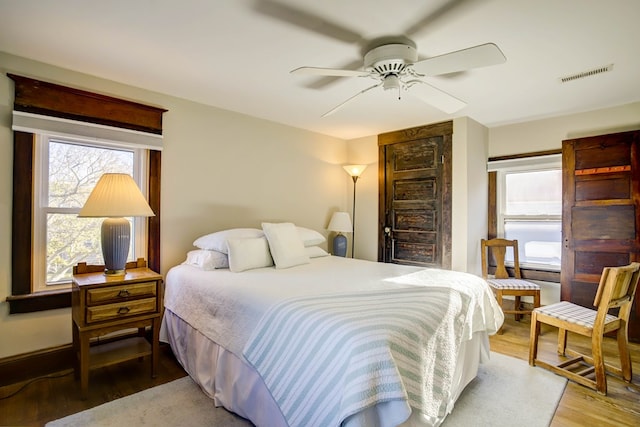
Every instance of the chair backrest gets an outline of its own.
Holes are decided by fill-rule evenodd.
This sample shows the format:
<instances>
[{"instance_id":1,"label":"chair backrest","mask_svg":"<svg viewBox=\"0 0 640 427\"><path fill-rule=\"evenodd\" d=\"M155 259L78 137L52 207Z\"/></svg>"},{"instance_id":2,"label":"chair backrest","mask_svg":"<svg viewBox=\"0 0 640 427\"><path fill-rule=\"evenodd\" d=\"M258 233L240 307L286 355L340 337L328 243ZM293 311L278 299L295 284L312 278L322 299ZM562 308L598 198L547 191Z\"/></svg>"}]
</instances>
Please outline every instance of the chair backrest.
<instances>
[{"instance_id":1,"label":"chair backrest","mask_svg":"<svg viewBox=\"0 0 640 427\"><path fill-rule=\"evenodd\" d=\"M508 247L511 247L513 251L514 263L514 277L520 279L521 275L519 264L518 245L518 241L499 238L496 238L487 240L483 239L481 241L481 251L482 273L483 278L488 279L489 255L489 251L496 263L496 270L494 275L496 279L505 279L510 277L505 266L505 257Z\"/></svg>"},{"instance_id":2,"label":"chair backrest","mask_svg":"<svg viewBox=\"0 0 640 427\"><path fill-rule=\"evenodd\" d=\"M611 308L620 308L618 317L628 321L640 277L640 263L634 262L626 266L616 267L605 267L601 276L599 284L594 301L594 306L598 307L598 312L597 319L601 317L603 322L605 316Z\"/></svg>"}]
</instances>

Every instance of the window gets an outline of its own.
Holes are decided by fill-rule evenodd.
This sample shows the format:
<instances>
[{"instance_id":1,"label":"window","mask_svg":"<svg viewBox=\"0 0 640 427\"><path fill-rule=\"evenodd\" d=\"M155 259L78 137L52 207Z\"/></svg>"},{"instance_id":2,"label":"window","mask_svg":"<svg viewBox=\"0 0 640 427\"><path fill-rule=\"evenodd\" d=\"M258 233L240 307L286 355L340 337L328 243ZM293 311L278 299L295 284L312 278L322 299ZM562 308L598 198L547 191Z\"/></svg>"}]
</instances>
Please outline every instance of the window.
<instances>
[{"instance_id":1,"label":"window","mask_svg":"<svg viewBox=\"0 0 640 427\"><path fill-rule=\"evenodd\" d=\"M40 133L36 138L35 161L35 179L33 231L35 251L34 255L32 292L70 287L73 266L79 262L91 264L103 264L100 236L102 218L78 218L77 215L101 175L108 172L126 173L133 176L140 188L146 188L140 178L146 176L146 168L142 161L144 150L127 148L116 144L103 144L70 138L55 137ZM145 244L144 219L130 218L132 225L132 239L129 254L130 262L144 255Z\"/></svg>"},{"instance_id":2,"label":"window","mask_svg":"<svg viewBox=\"0 0 640 427\"><path fill-rule=\"evenodd\" d=\"M34 264L38 257L46 257L41 252L41 247L34 246L35 239L33 221L36 215L34 204L37 184L35 173L38 168L34 161L37 156L35 135L45 133L60 135L71 135L91 141L122 141L127 145L120 148L132 150L142 149L147 167L146 175L141 174L146 181L140 188L147 191L149 204L156 216L147 219L145 227L136 227L136 237L139 232L147 232L146 252L139 255L146 258L148 266L155 271L160 271L160 202L162 131L162 114L168 110L156 107L7 73L15 85L12 119L13 141L13 189L11 247L11 295L6 298L9 306L9 314L26 313L67 307L71 305L71 289L52 289L47 292L33 292L33 284L38 278L34 277Z\"/></svg>"},{"instance_id":3,"label":"window","mask_svg":"<svg viewBox=\"0 0 640 427\"><path fill-rule=\"evenodd\" d=\"M490 162L489 169L497 172L496 185L496 235L511 240L518 239L519 258L520 266L524 268L559 271L561 266L562 202L562 171L559 155L513 159L509 161ZM513 264L513 256L508 252L507 261Z\"/></svg>"}]
</instances>

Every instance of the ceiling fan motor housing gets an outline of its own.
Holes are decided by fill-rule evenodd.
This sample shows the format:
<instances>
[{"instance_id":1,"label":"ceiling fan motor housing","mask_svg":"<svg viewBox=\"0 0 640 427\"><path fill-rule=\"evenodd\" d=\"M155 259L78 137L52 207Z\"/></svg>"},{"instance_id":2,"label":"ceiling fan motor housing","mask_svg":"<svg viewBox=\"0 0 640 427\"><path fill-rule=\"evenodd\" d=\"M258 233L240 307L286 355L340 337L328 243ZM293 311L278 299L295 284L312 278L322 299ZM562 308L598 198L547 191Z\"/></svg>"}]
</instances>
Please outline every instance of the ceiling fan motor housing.
<instances>
[{"instance_id":1,"label":"ceiling fan motor housing","mask_svg":"<svg viewBox=\"0 0 640 427\"><path fill-rule=\"evenodd\" d=\"M407 66L416 62L418 58L417 49L409 45L401 44L387 44L375 48L366 53L364 57L364 69L368 71L374 71L383 77L389 74L399 75L405 70Z\"/></svg>"}]
</instances>

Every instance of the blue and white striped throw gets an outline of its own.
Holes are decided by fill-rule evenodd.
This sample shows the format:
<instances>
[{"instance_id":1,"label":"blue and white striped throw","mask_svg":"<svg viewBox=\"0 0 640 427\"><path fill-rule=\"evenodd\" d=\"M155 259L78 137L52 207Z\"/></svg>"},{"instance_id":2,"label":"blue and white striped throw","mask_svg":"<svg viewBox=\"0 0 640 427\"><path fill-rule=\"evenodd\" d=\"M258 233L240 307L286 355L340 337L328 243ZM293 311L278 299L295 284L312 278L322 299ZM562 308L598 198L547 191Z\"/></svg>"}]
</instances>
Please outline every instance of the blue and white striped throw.
<instances>
[{"instance_id":1,"label":"blue and white striped throw","mask_svg":"<svg viewBox=\"0 0 640 427\"><path fill-rule=\"evenodd\" d=\"M375 291L296 298L284 301L269 309L247 343L243 353L246 359L259 372L290 426L337 426L349 416L379 403L394 400L407 401L407 417L410 413L409 407L429 417L441 417L446 415L458 353L471 299L468 295L446 287L410 287L388 291Z\"/></svg>"}]
</instances>

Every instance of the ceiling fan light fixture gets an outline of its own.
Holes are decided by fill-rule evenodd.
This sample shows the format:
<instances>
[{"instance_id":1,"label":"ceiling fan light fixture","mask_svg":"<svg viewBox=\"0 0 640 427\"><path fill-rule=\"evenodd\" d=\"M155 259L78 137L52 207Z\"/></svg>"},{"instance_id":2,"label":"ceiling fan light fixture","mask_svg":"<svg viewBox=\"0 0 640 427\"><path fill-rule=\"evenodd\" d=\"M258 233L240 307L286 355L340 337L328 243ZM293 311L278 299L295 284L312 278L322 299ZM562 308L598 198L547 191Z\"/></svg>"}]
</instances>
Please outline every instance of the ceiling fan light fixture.
<instances>
[{"instance_id":1,"label":"ceiling fan light fixture","mask_svg":"<svg viewBox=\"0 0 640 427\"><path fill-rule=\"evenodd\" d=\"M398 76L394 74L390 74L384 77L383 85L383 89L386 90L396 90L400 89L401 85L401 82Z\"/></svg>"}]
</instances>

